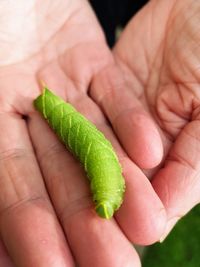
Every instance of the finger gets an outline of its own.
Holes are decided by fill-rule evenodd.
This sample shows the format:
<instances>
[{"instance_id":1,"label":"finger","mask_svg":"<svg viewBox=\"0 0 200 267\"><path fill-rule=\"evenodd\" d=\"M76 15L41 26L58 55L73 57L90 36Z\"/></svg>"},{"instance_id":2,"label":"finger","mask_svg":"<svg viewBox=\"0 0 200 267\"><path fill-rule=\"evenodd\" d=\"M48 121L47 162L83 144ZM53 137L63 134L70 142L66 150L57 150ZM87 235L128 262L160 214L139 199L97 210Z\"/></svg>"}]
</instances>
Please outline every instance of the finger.
<instances>
[{"instance_id":1,"label":"finger","mask_svg":"<svg viewBox=\"0 0 200 267\"><path fill-rule=\"evenodd\" d=\"M27 132L25 121L19 115L13 114L4 114L0 113L0 120L1 129L0 136L0 178L0 231L2 239L7 249L15 264L22 267L49 266L73 266L72 258L52 207L45 189L41 174L35 158Z\"/></svg>"},{"instance_id":2,"label":"finger","mask_svg":"<svg viewBox=\"0 0 200 267\"><path fill-rule=\"evenodd\" d=\"M128 238L134 243L140 245L149 245L159 240L163 234L166 224L166 213L164 207L162 203L153 189L149 180L145 176L142 171L137 168L130 160L125 158L121 160L123 168L123 173L126 180L126 190L123 204L119 210L116 214L116 218L118 223L121 227Z\"/></svg>"},{"instance_id":3,"label":"finger","mask_svg":"<svg viewBox=\"0 0 200 267\"><path fill-rule=\"evenodd\" d=\"M44 174L45 180L48 190L66 234L67 238L76 260L79 265L88 267L99 266L103 266L107 267L114 266L140 266L139 260L138 256L130 243L120 230L116 223L112 220L107 221L97 216L94 210L90 195L88 181L80 165L64 147L58 140L54 134L49 128L45 121L36 114L32 114L29 123L30 132L32 137L39 161ZM42 137L38 143L38 136Z\"/></svg>"},{"instance_id":4,"label":"finger","mask_svg":"<svg viewBox=\"0 0 200 267\"><path fill-rule=\"evenodd\" d=\"M200 169L199 159L200 155L200 123L197 119L196 121L190 122L182 131L175 142L169 154L165 164L164 168L160 170L154 178L152 182L154 188L161 199L167 211L168 221L167 227L162 239L164 239L171 230L178 220L188 212L195 205L200 202L200 173L199 175Z\"/></svg>"},{"instance_id":5,"label":"finger","mask_svg":"<svg viewBox=\"0 0 200 267\"><path fill-rule=\"evenodd\" d=\"M14 265L8 254L6 249L2 241L0 239L0 266L5 267L14 267Z\"/></svg>"},{"instance_id":6,"label":"finger","mask_svg":"<svg viewBox=\"0 0 200 267\"><path fill-rule=\"evenodd\" d=\"M94 79L91 87L90 94L95 101L100 105L110 121L121 143L128 154L134 162L138 164L142 168L152 168L159 164L162 158L163 151L162 144L159 133L153 121L144 109L139 101L127 85L123 76L117 66L110 65L99 73Z\"/></svg>"},{"instance_id":7,"label":"finger","mask_svg":"<svg viewBox=\"0 0 200 267\"><path fill-rule=\"evenodd\" d=\"M128 181L127 190L125 197L125 205L122 206L123 214L119 217L120 225L127 234L127 237L132 241L139 243L151 243L157 241L160 237L163 231L165 224L165 212L162 204L155 193L148 180L140 170L131 162L126 159L121 162L123 166L125 177ZM112 132L106 123L104 118L100 110L92 100L86 96L82 96L80 100L79 96L73 103L78 110L96 124L99 129L103 131L106 136L111 140L120 158L125 158L126 154L122 150L119 145ZM36 144L36 152L40 158L42 153L41 149L44 151L52 151L55 143L57 151L57 144L56 140L48 141L51 137L44 137L43 143L43 148L39 148L39 144ZM73 189L76 193L76 198L80 198L83 186L83 181L78 177L77 183L73 186L75 182L74 177L67 181L68 188L71 185L70 194ZM63 156L59 158L60 153L56 153L59 159L57 163L51 164L52 158L48 159L51 166L48 163L48 168L42 165L42 169L45 169L45 177L49 177L52 181L52 176L55 171L53 166L56 164L61 164L62 160L67 160ZM47 129L43 128L38 121L32 124L31 133L33 137L33 140L37 140L37 135L41 136L41 132L47 132ZM62 179L66 181L65 176L69 170L66 166L71 164L63 163ZM59 201L62 205L69 200L63 200L63 199ZM134 218L144 218L142 225L140 220ZM61 199L62 193L57 193ZM139 234L141 231L141 226L144 233ZM69 194L69 188L68 191L64 195ZM57 171L62 168L57 167ZM54 197L56 201L59 197ZM59 181L58 185L63 184ZM63 208L58 207L61 211ZM48 184L53 182L45 182ZM65 184L62 188L66 188ZM52 188L48 191L52 192ZM44 164L42 160L39 161ZM139 208L141 204L142 209ZM143 211L145 206L145 212ZM47 161L46 157L45 162ZM31 121L33 121L33 117Z\"/></svg>"}]
</instances>

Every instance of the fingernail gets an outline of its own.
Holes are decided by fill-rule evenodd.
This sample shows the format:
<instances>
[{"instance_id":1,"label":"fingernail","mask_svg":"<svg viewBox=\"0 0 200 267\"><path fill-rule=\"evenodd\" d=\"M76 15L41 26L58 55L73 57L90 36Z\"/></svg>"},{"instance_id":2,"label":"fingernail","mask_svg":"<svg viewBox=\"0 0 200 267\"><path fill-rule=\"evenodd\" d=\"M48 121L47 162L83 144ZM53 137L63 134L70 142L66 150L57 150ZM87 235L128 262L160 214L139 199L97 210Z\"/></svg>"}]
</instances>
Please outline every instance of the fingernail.
<instances>
[{"instance_id":1,"label":"fingernail","mask_svg":"<svg viewBox=\"0 0 200 267\"><path fill-rule=\"evenodd\" d=\"M163 242L170 232L175 225L178 221L180 218L181 217L177 216L172 218L167 222L167 223L164 234L162 235L159 241L161 243Z\"/></svg>"}]
</instances>

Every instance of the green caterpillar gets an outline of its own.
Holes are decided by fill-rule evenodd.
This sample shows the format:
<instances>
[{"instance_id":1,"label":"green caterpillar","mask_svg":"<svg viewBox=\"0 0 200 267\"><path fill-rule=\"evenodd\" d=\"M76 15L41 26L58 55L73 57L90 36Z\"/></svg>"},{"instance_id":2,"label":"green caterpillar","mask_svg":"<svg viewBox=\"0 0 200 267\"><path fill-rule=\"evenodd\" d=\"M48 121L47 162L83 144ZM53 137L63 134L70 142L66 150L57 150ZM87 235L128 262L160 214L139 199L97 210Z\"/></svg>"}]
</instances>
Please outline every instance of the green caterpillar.
<instances>
[{"instance_id":1,"label":"green caterpillar","mask_svg":"<svg viewBox=\"0 0 200 267\"><path fill-rule=\"evenodd\" d=\"M122 170L117 157L110 142L105 137L94 125L78 112L76 110L73 106L65 102L59 97L53 94L49 89L45 87L41 95L37 97L34 103L36 108L44 117L61 140L68 148L79 160L83 165L88 177L90 181L90 187L93 194L93 200L95 203L95 210L100 217L108 219L112 217L115 211L119 208L122 203L125 189L125 183L122 174Z\"/></svg>"}]
</instances>

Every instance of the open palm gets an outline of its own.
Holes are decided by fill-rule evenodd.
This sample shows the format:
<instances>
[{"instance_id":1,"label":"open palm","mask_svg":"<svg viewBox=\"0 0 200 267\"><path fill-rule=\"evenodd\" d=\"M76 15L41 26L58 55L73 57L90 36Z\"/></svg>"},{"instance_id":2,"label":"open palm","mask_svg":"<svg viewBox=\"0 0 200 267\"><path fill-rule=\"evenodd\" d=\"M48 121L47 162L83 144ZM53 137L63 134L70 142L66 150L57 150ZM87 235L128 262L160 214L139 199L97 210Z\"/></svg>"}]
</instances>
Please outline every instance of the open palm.
<instances>
[{"instance_id":1,"label":"open palm","mask_svg":"<svg viewBox=\"0 0 200 267\"><path fill-rule=\"evenodd\" d=\"M0 140L0 230L2 240L9 254L16 265L26 267L39 266L73 266L75 260L81 266L139 266L139 260L129 241L143 244L147 244L158 240L163 231L165 224L165 211L161 202L154 191L150 183L143 173L130 159L120 145L112 130L104 113L97 104L101 95L105 93L94 84L90 97L88 89L93 77L101 71L119 71L107 46L102 33L95 18L86 1L81 0L73 1L23 1L13 6L10 1L6 1L1 5L0 36L0 123L1 127ZM66 100L73 104L81 112L97 125L111 141L115 147L123 166L127 187L124 204L115 219L108 221L100 218L95 214L90 198L88 182L78 162L68 153L33 107L32 102L41 92L40 81L44 81L49 87ZM146 137L142 145L137 146L138 150L149 145L148 155L153 154L151 162L147 157L144 166L155 166L161 159L162 149L158 132L150 118L147 123L152 137L152 146ZM13 266L2 247L2 265L6 267ZM108 105L111 114L118 113L119 109ZM141 125L143 136L145 128ZM121 78L121 71L117 77ZM113 118L109 118L111 125ZM108 86L111 82L105 81Z\"/></svg>"},{"instance_id":2,"label":"open palm","mask_svg":"<svg viewBox=\"0 0 200 267\"><path fill-rule=\"evenodd\" d=\"M145 169L145 173L152 178L152 185L166 208L168 222L163 239L178 220L184 215L196 204L200 202L200 174L199 153L200 145L199 141L200 131L199 117L200 105L200 97L199 84L200 74L199 70L200 62L200 37L199 33L200 17L200 5L199 1L186 0L182 1L167 0L163 1L156 1L152 0L132 19L122 34L113 51L118 65L124 74L121 82L110 89L108 96L117 88L121 89L113 97L107 97L99 103L104 109L108 106L116 106L120 98L124 106L118 116L113 117L113 127L121 142L130 156L140 167ZM149 166L156 153L162 153L159 147L156 152L156 145L152 139L151 132L141 110L141 104L145 111L149 113L156 123L161 135L164 151L161 164L153 169ZM144 147L145 139L150 139L155 147L154 153L148 153L149 146ZM99 87L102 85L101 81L108 79L108 74L103 72L97 78L96 83ZM138 101L130 103L131 93L134 93ZM126 90L127 97L123 94ZM138 146L143 148L139 150Z\"/></svg>"}]
</instances>

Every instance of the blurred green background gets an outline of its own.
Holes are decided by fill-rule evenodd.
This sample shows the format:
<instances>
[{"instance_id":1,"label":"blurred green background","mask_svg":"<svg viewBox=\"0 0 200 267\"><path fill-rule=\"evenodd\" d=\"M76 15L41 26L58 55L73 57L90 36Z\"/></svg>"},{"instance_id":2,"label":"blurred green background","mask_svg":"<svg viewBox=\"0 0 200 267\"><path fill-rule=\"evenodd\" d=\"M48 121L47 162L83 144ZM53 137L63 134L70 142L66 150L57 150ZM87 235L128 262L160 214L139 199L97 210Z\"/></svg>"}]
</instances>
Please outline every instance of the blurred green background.
<instances>
[{"instance_id":1,"label":"blurred green background","mask_svg":"<svg viewBox=\"0 0 200 267\"><path fill-rule=\"evenodd\" d=\"M200 204L199 204L191 210L188 214L179 221L172 231L168 236L163 243L157 243L153 245L146 248L143 253L142 260L142 267L200 267Z\"/></svg>"}]
</instances>

